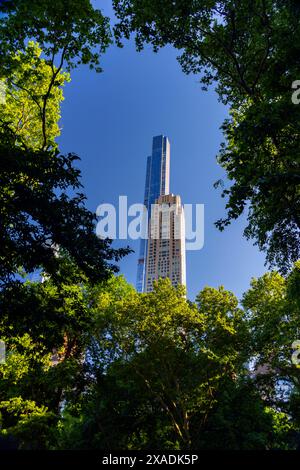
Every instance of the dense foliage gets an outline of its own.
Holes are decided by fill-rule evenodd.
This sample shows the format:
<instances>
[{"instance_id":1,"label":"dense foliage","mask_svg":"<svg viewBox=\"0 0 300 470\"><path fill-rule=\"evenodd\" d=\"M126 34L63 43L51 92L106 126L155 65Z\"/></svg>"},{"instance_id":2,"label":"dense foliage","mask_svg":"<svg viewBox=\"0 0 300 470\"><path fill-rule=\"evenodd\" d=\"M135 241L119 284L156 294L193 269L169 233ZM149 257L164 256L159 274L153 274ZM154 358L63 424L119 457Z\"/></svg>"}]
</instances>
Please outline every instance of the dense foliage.
<instances>
[{"instance_id":1,"label":"dense foliage","mask_svg":"<svg viewBox=\"0 0 300 470\"><path fill-rule=\"evenodd\" d=\"M75 287L68 279L58 285L50 280L40 283L27 282L11 293L9 304L6 291L2 292L0 303L2 312L1 331L9 347L7 362L1 366L0 404L2 420L2 435L13 435L19 448L98 449L207 449L218 448L237 449L296 448L299 443L300 420L298 411L300 388L300 371L290 360L299 320L298 297L293 294L300 291L299 262L287 280L274 271L253 282L240 307L235 296L223 288L204 288L197 297L196 303L192 303L183 296L184 288L173 288L168 280L161 280L150 294L139 294L121 277L111 277L109 282L92 287L87 284ZM20 314L22 307L28 314L28 318Z\"/></svg>"}]
</instances>

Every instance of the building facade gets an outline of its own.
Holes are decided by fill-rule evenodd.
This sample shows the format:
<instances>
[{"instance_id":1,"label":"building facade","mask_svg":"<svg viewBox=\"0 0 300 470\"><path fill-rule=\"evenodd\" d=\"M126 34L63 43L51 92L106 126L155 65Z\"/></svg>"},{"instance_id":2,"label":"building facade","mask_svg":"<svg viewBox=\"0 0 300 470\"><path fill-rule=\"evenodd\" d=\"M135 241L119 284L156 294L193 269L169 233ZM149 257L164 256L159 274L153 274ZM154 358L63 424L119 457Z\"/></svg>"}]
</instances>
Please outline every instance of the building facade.
<instances>
[{"instance_id":1,"label":"building facade","mask_svg":"<svg viewBox=\"0 0 300 470\"><path fill-rule=\"evenodd\" d=\"M185 226L184 211L181 202L180 196L170 194L159 197L152 209L149 225L149 234L146 264L145 285L144 292L151 292L153 289L153 282L161 278L169 278L173 286L182 285L186 285L186 267L185 244Z\"/></svg>"},{"instance_id":2,"label":"building facade","mask_svg":"<svg viewBox=\"0 0 300 470\"><path fill-rule=\"evenodd\" d=\"M144 204L148 212L148 224L149 222L151 211L151 207L160 196L165 195L169 193L170 169L170 144L168 138L162 134L153 138L152 147L152 154L147 159L146 177L144 199ZM138 292L145 292L146 273L148 244L148 239L142 239L141 242L138 263L136 288Z\"/></svg>"}]
</instances>

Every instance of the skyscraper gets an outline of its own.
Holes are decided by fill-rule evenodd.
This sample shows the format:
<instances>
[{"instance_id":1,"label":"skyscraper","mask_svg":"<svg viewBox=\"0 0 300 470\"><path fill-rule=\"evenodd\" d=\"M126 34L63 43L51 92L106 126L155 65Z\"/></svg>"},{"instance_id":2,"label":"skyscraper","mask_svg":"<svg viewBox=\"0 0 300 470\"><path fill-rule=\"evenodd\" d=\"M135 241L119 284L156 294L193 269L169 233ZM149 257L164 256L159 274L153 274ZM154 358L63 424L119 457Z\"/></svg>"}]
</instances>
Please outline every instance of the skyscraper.
<instances>
[{"instance_id":1,"label":"skyscraper","mask_svg":"<svg viewBox=\"0 0 300 470\"><path fill-rule=\"evenodd\" d=\"M140 292L148 292L152 290L153 286L153 281L162 278L169 277L173 285L186 284L185 238L185 225L183 207L182 208L180 197L169 193L170 165L170 145L167 137L161 135L153 138L152 155L147 158L147 165L144 204L148 212L148 239L141 239L140 254L138 262L137 283L137 290Z\"/></svg>"},{"instance_id":2,"label":"skyscraper","mask_svg":"<svg viewBox=\"0 0 300 470\"><path fill-rule=\"evenodd\" d=\"M152 149L152 154L147 159L146 180L145 185L144 204L148 212L148 223L151 213L151 205L161 196L169 193L170 167L170 144L168 138L162 135L160 135L153 138ZM146 270L147 260L148 242L145 238L141 240L139 259L138 262L137 279L137 283L136 287L138 292L145 292L145 286Z\"/></svg>"},{"instance_id":3,"label":"skyscraper","mask_svg":"<svg viewBox=\"0 0 300 470\"><path fill-rule=\"evenodd\" d=\"M173 286L182 285L186 285L186 268L185 245L185 223L183 207L182 208L180 196L169 194L158 198L152 211L149 226L149 234L147 258L145 286L145 291L150 292L153 288L153 281L162 278L169 278Z\"/></svg>"}]
</instances>

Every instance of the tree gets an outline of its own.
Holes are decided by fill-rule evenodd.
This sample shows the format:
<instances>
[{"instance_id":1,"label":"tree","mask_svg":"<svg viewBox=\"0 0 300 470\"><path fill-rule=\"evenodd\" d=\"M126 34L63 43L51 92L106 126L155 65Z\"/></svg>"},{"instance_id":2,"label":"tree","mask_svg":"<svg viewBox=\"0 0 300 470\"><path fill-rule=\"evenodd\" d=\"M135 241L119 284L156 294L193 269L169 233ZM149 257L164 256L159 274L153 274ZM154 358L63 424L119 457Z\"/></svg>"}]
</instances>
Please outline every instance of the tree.
<instances>
[{"instance_id":1,"label":"tree","mask_svg":"<svg viewBox=\"0 0 300 470\"><path fill-rule=\"evenodd\" d=\"M108 21L85 0L68 2L32 1L0 2L0 32L2 40L0 46L0 78L6 85L6 99L0 105L0 216L1 220L0 251L0 337L6 343L7 361L0 365L0 404L1 438L14 436L13 446L25 449L55 447L58 422L63 401L75 403L86 386L86 380L84 356L93 323L93 286L106 280L118 269L115 263L130 250L113 250L110 241L97 238L95 231L96 216L86 208L85 197L81 192L80 172L74 164L78 157L73 154L61 155L55 141L59 133L60 104L63 98L62 86L69 76L62 68L70 69L81 63L89 63L92 68L99 65L99 53L92 50L97 42L102 53L109 43ZM44 282L28 282L28 275L37 271Z\"/></svg>"},{"instance_id":2,"label":"tree","mask_svg":"<svg viewBox=\"0 0 300 470\"><path fill-rule=\"evenodd\" d=\"M108 279L118 269L115 263L130 250L113 250L110 241L97 238L95 231L96 216L86 208L85 197L81 192L80 172L74 164L78 157L73 154L61 155L55 141L59 132L60 104L63 97L62 86L69 77L63 70L64 65L69 70L79 63L90 63L91 67L98 66L99 54L92 50L96 42L101 42L100 50L104 51L109 42L108 21L86 1L65 2L33 1L30 5L24 1L3 1L0 6L0 32L2 40L0 46L0 79L6 84L6 100L0 104L0 218L1 222L0 249L0 336L7 344L7 362L0 366L0 402L1 438L14 436L13 446L20 448L48 448L55 445L55 433L63 401L75 401L86 385L83 358L93 319L91 286ZM43 282L30 283L27 276L36 271L41 275Z\"/></svg>"},{"instance_id":3,"label":"tree","mask_svg":"<svg viewBox=\"0 0 300 470\"><path fill-rule=\"evenodd\" d=\"M273 418L266 408L264 403L259 394L253 381L248 377L244 377L234 381L227 378L223 380L216 396L216 405L208 417L205 426L199 433L197 443L197 448L208 450L263 450L270 446L270 437L273 433L275 428ZM277 419L277 412L274 413Z\"/></svg>"},{"instance_id":4,"label":"tree","mask_svg":"<svg viewBox=\"0 0 300 470\"><path fill-rule=\"evenodd\" d=\"M160 280L152 293L139 294L121 277L111 277L107 282L91 286L66 261L65 270L61 274L65 282L47 279L42 283L25 283L12 293L10 305L6 294L0 297L0 309L4 313L0 325L1 336L5 338L9 352L6 363L0 366L0 410L2 417L2 436L15 436L19 448L81 449L258 449L274 448L289 449L297 447L299 427L299 369L291 364L289 343L295 339L294 327L297 322L296 308L299 296L293 298L292 293L299 288L299 265L295 267L287 282L277 273L270 273L252 282L252 287L243 298L244 310L240 308L234 295L223 288L204 288L197 297L197 304L186 301L183 287L173 288L168 280ZM20 314L21 308L28 313L28 319ZM287 311L291 324L290 328L286 319Z\"/></svg>"},{"instance_id":5,"label":"tree","mask_svg":"<svg viewBox=\"0 0 300 470\"><path fill-rule=\"evenodd\" d=\"M24 0L5 0L1 2L0 10L2 14L0 22L0 30L3 40L1 44L1 51L4 61L2 65L10 64L9 53L18 50L23 51L26 47L27 39L33 39L39 44L50 63L54 63L56 59L67 64L68 70L80 64L88 64L93 68L98 68L101 53L105 52L111 41L110 36L109 19L102 14L100 10L94 8L89 0L60 0L54 3L48 0L33 0L30 5Z\"/></svg>"},{"instance_id":6,"label":"tree","mask_svg":"<svg viewBox=\"0 0 300 470\"><path fill-rule=\"evenodd\" d=\"M24 53L26 49L28 40L34 40L42 50L46 58L44 64L49 66L47 73L48 83L43 88L39 97L35 101L39 102L43 138L42 149L46 149L48 144L47 128L49 124L47 124L48 103L61 79L61 72L64 66L68 71L80 64L89 64L90 68L101 71L99 64L100 55L105 52L111 41L110 35L109 20L103 16L100 10L95 10L89 0L62 0L54 2L47 0L32 0L29 5L27 0L12 1L8 0L0 3L0 34L2 39L0 47L0 78L9 76L13 74L13 70L16 65L14 58L16 53Z\"/></svg>"},{"instance_id":7,"label":"tree","mask_svg":"<svg viewBox=\"0 0 300 470\"><path fill-rule=\"evenodd\" d=\"M85 361L86 348L90 341L94 323L93 294L95 288L90 285L88 278L78 271L78 267L65 258L56 278L45 278L43 282L25 282L12 285L0 291L0 337L6 344L6 362L0 366L0 398L1 436L13 436L16 440L18 448L50 448L57 446L57 429L63 403L77 403L83 395L88 383L87 365Z\"/></svg>"},{"instance_id":8,"label":"tree","mask_svg":"<svg viewBox=\"0 0 300 470\"><path fill-rule=\"evenodd\" d=\"M298 78L299 64L300 9L297 0L216 1L190 0L114 0L114 6L118 21L114 31L118 41L134 32L138 50L142 49L145 43L151 43L155 51L169 43L181 52L179 60L185 73L201 74L200 81L205 89L213 83L217 83L216 90L222 102L230 106L232 116L223 123L223 130L226 141L222 146L219 160L233 185L222 193L227 199L228 216L216 222L217 227L221 230L248 209L248 224L244 233L267 253L267 262L272 266L277 264L284 274L299 257L300 237L299 207L300 195L300 140L299 136L300 108L292 103L292 82Z\"/></svg>"},{"instance_id":9,"label":"tree","mask_svg":"<svg viewBox=\"0 0 300 470\"><path fill-rule=\"evenodd\" d=\"M298 409L298 403L300 379L300 370L292 362L293 344L299 337L299 295L300 289L299 262L297 262L289 276L285 279L276 272L268 273L258 279L253 279L249 291L244 294L243 305L249 319L251 354L253 361L253 373L258 388L266 403L273 409L285 414L287 422L286 426L299 433L300 425Z\"/></svg>"},{"instance_id":10,"label":"tree","mask_svg":"<svg viewBox=\"0 0 300 470\"><path fill-rule=\"evenodd\" d=\"M49 412L47 408L37 406L35 402L28 400L24 400L20 397L16 397L12 399L0 402L1 423L2 427L1 437L14 436L14 445L16 445L18 449L46 449L50 444L53 437L51 434L57 419L54 413Z\"/></svg>"},{"instance_id":11,"label":"tree","mask_svg":"<svg viewBox=\"0 0 300 470\"><path fill-rule=\"evenodd\" d=\"M77 265L79 269L84 271L92 280L99 281L117 269L112 262L129 253L127 249L114 250L110 246L112 241L97 238L95 231L96 216L85 207L85 196L77 191L74 196L69 195L71 190L76 191L81 187L79 170L74 167L73 162L78 158L72 154L64 156L57 153L25 151L14 147L2 140L0 144L0 155L2 163L0 189L1 232L0 255L0 283L5 284L13 279L16 273L20 267L29 273L37 269L42 268L49 274L56 276L60 262L57 249L64 250Z\"/></svg>"},{"instance_id":12,"label":"tree","mask_svg":"<svg viewBox=\"0 0 300 470\"><path fill-rule=\"evenodd\" d=\"M40 150L45 146L48 148L57 148L55 140L60 134L60 129L58 124L60 117L60 105L63 99L63 93L62 88L65 82L69 80L69 74L61 72L57 73L51 91L47 100L47 106L45 110L45 136L43 133L43 109L44 99L52 79L52 72L56 73L56 69L50 66L45 59L41 58L42 49L34 42L29 42L24 52L19 52L11 56L11 61L12 65L10 71L5 77L5 101L0 107L0 124L2 129L12 137L14 144L24 149Z\"/></svg>"},{"instance_id":13,"label":"tree","mask_svg":"<svg viewBox=\"0 0 300 470\"><path fill-rule=\"evenodd\" d=\"M0 105L0 153L2 163L0 189L1 242L0 255L0 284L11 282L19 268L31 273L36 269L43 269L54 275L58 270L59 263L58 248L66 252L69 257L95 281L99 281L117 269L110 261L116 261L130 250L114 250L110 247L111 241L97 239L95 232L96 216L85 208L85 197L81 192L80 172L73 164L79 158L72 153L66 156L60 155L55 140L59 132L60 105L63 98L62 87L69 75L61 71L65 60L70 69L73 63L74 51L64 54L59 66L54 65L56 55L62 47L69 48L58 22L58 16L55 17L57 32L56 43L51 45L48 41L54 38L51 28L51 16L47 17L49 32L36 30L37 14L41 15L41 24L46 25L42 11L48 6L54 16L55 12L46 1L42 4L35 2L29 10L23 1L18 7L8 2L1 7L6 14L0 20L0 30L9 36L11 40L1 46L7 60L1 68L1 75L6 79L6 102ZM87 44L91 44L101 32L85 30L83 25L76 26L75 19L80 21L78 16L70 19L69 34L81 34L77 47L83 47L85 31ZM30 34L36 32L36 36L45 47L44 54L51 55L51 60L41 58L41 48L34 42L26 43L23 28ZM11 30L18 22L19 34L13 41L16 30ZM96 29L94 22L85 25ZM18 16L25 7L24 16ZM99 17L99 13L95 13L94 20ZM59 42L59 30L63 43Z\"/></svg>"},{"instance_id":14,"label":"tree","mask_svg":"<svg viewBox=\"0 0 300 470\"><path fill-rule=\"evenodd\" d=\"M159 281L150 294L138 294L119 279L112 279L108 287L99 291L98 299L95 303L96 319L89 356L91 385L79 410L67 405L61 428L61 445L73 448L184 449L209 447L209 431L222 412L234 414L235 398L247 390L242 412L244 419L239 420L241 426L252 419L253 427L251 436L250 429L235 428L227 448L240 448L251 447L262 448L266 443L266 433L272 426L270 418L265 415L263 403L253 387L245 384L244 356L241 348L245 340L245 332L242 326L242 313L233 294L221 289L206 288L198 296L198 307L185 299L183 287L173 288L168 279ZM215 444L219 449L224 446L217 431L218 440ZM219 420L220 433L225 432L224 420ZM253 421L254 409L257 421ZM244 437L238 436L242 431Z\"/></svg>"}]
</instances>

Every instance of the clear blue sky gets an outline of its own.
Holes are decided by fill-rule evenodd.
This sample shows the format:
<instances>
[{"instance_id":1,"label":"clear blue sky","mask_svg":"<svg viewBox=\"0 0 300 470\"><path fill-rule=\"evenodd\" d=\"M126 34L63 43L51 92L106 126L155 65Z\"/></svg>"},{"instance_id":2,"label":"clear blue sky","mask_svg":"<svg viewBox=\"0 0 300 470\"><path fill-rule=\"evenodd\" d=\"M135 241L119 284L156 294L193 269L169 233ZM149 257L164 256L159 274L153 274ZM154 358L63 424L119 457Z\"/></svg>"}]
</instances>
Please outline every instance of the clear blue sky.
<instances>
[{"instance_id":1,"label":"clear blue sky","mask_svg":"<svg viewBox=\"0 0 300 470\"><path fill-rule=\"evenodd\" d=\"M181 196L183 203L205 203L205 244L202 251L187 251L187 279L188 297L193 300L198 291L206 285L215 286L223 285L240 297L249 286L251 277L257 277L266 271L263 254L242 236L245 219L239 220L221 234L215 227L214 222L225 214L224 201L220 196L220 191L213 188L213 184L217 179L226 177L223 171L217 164L216 157L223 137L219 128L227 113L227 109L218 102L216 94L212 89L208 92L202 91L196 76L185 76L176 60L177 53L169 46L155 55L150 48L141 53L137 53L132 40L122 50L112 45L102 60L103 74L96 74L85 66L73 72L71 83L66 86L62 114L62 133L60 144L63 151L75 151L81 158L80 166L89 208L94 211L101 202L117 204L119 195L127 195L129 203L143 202L146 164L146 158L151 151L152 135L167 134L171 143L171 191ZM121 271L130 283L135 284L139 242L127 241L135 251L120 263ZM105 13L110 14L110 0L105 0ZM104 1L96 1L95 6L102 7Z\"/></svg>"}]
</instances>

